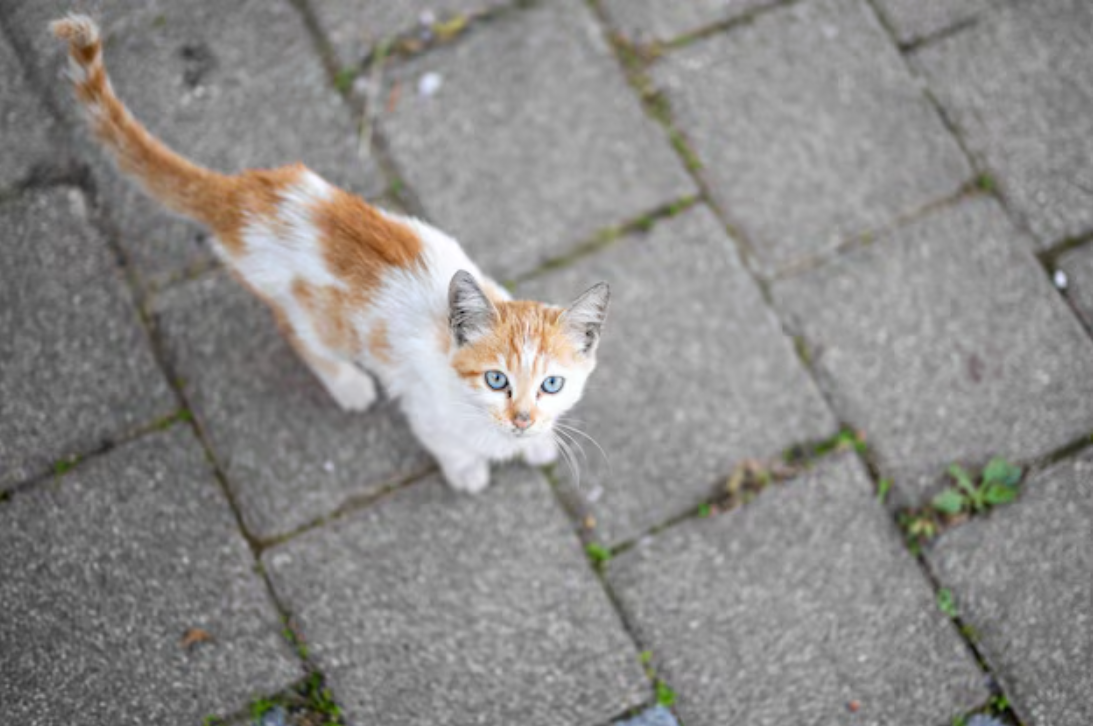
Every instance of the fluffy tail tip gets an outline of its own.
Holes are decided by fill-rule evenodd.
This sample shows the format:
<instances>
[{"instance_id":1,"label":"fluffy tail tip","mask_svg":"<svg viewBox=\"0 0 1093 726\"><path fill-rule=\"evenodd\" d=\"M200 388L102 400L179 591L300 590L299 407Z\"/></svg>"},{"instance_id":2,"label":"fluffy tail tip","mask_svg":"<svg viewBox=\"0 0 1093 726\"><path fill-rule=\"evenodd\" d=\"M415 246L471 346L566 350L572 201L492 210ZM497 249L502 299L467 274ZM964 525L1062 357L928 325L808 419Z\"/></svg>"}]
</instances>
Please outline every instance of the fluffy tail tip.
<instances>
[{"instance_id":1,"label":"fluffy tail tip","mask_svg":"<svg viewBox=\"0 0 1093 726\"><path fill-rule=\"evenodd\" d=\"M66 17L50 22L50 29L55 36L66 41L75 48L85 49L97 43L100 38L99 27L90 17L80 14L70 14Z\"/></svg>"}]
</instances>

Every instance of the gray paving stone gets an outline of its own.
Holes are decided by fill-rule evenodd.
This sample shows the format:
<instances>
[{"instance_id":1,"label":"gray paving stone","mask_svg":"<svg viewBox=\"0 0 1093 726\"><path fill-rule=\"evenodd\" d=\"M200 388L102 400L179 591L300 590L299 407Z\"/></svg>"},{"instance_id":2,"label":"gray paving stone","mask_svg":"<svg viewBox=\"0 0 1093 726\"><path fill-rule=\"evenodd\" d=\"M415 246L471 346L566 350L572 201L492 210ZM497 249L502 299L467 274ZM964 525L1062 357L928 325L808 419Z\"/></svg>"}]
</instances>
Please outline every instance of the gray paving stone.
<instances>
[{"instance_id":1,"label":"gray paving stone","mask_svg":"<svg viewBox=\"0 0 1093 726\"><path fill-rule=\"evenodd\" d=\"M520 294L555 301L569 299L596 281L607 280L612 286L612 306L599 356L599 366L585 399L574 412L574 421L604 447L607 460L588 441L581 441L589 456L581 464L580 493L585 496L598 523L597 537L612 544L627 540L707 499L741 459L774 456L792 444L831 436L838 426L804 371L776 319L736 255L733 244L707 208L698 207L657 225L650 234L625 238L610 249L520 289Z\"/></svg>"},{"instance_id":2,"label":"gray paving stone","mask_svg":"<svg viewBox=\"0 0 1093 726\"><path fill-rule=\"evenodd\" d=\"M1024 493L1016 503L945 533L926 554L940 581L952 589L960 615L979 635L978 647L998 677L1022 721L1033 726L1093 723L1093 579L1093 527L1093 454L1087 453L1032 476L1022 488Z\"/></svg>"},{"instance_id":3,"label":"gray paving stone","mask_svg":"<svg viewBox=\"0 0 1093 726\"><path fill-rule=\"evenodd\" d=\"M0 125L0 138L4 139L0 147L0 192L27 180L57 162L58 150L56 125L52 115L48 113L25 80L23 68L5 36L0 33Z\"/></svg>"},{"instance_id":4,"label":"gray paving stone","mask_svg":"<svg viewBox=\"0 0 1093 726\"><path fill-rule=\"evenodd\" d=\"M919 502L950 462L983 463L994 453L1018 460L1043 455L1093 431L1093 344L1030 253L1027 244L994 201L981 196L938 211L814 271L773 285L774 298L789 314L810 345L818 373L841 419L865 430L883 472L896 478L897 492Z\"/></svg>"},{"instance_id":5,"label":"gray paving stone","mask_svg":"<svg viewBox=\"0 0 1093 726\"><path fill-rule=\"evenodd\" d=\"M252 696L283 688L304 674L280 632L282 625L229 508L188 426L177 426L89 461L60 479L17 494L0 508L0 610L0 723L33 725L80 724L91 726L200 723L206 715L241 710ZM214 639L183 648L180 641L193 627L206 631Z\"/></svg>"},{"instance_id":6,"label":"gray paving stone","mask_svg":"<svg viewBox=\"0 0 1093 726\"><path fill-rule=\"evenodd\" d=\"M277 331L273 319L264 306L223 273L217 272L168 291L154 303L157 320L170 361L225 471L249 532L263 539L281 535L332 512L350 498L367 495L431 465L391 402L382 402L365 414L342 412Z\"/></svg>"},{"instance_id":7,"label":"gray paving stone","mask_svg":"<svg viewBox=\"0 0 1093 726\"><path fill-rule=\"evenodd\" d=\"M995 5L1000 4L998 0L876 0L878 11L893 30L901 43L909 43L924 39L941 32L952 30L971 22L988 11Z\"/></svg>"},{"instance_id":8,"label":"gray paving stone","mask_svg":"<svg viewBox=\"0 0 1093 726\"><path fill-rule=\"evenodd\" d=\"M525 271L607 226L629 220L696 190L662 132L645 114L606 45L589 9L580 0L559 0L507 15L452 45L424 55L392 74L405 88L395 112L383 116L383 125L398 167L434 222L456 236L486 271L503 276ZM444 81L436 95L422 98L416 90L420 76L436 72Z\"/></svg>"},{"instance_id":9,"label":"gray paving stone","mask_svg":"<svg viewBox=\"0 0 1093 726\"><path fill-rule=\"evenodd\" d=\"M382 40L417 30L424 30L428 27L422 23L430 14L435 22L449 21L460 16L464 17L511 5L514 0L401 0L397 2L382 0L312 0L311 4L322 31L331 44L342 66L356 66L371 54L373 47Z\"/></svg>"},{"instance_id":10,"label":"gray paving stone","mask_svg":"<svg viewBox=\"0 0 1093 726\"><path fill-rule=\"evenodd\" d=\"M168 413L177 405L152 355L123 280L104 241L95 233L87 218L83 195L75 189L55 188L48 191L34 191L0 205L0 489L48 470L57 460L96 449L113 438L150 424Z\"/></svg>"},{"instance_id":11,"label":"gray paving stone","mask_svg":"<svg viewBox=\"0 0 1093 726\"><path fill-rule=\"evenodd\" d=\"M610 561L607 575L642 647L653 650L655 671L677 692L676 712L687 726L739 723L770 725L809 723L939 725L987 700L988 694L981 672L953 626L938 609L927 581L903 546L898 531L872 493L871 484L856 459L845 457L819 466L795 480L762 493L754 502L725 515L685 522ZM851 700L861 703L855 714L847 708Z\"/></svg>"},{"instance_id":12,"label":"gray paving stone","mask_svg":"<svg viewBox=\"0 0 1093 726\"><path fill-rule=\"evenodd\" d=\"M1083 247L1069 251L1058 260L1057 269L1061 269L1067 275L1068 283L1067 289L1069 298L1085 320L1088 326L1093 330L1093 244L1088 244Z\"/></svg>"},{"instance_id":13,"label":"gray paving stone","mask_svg":"<svg viewBox=\"0 0 1093 726\"><path fill-rule=\"evenodd\" d=\"M278 594L298 620L311 655L328 678L334 695L353 724L516 724L524 726L602 723L652 697L634 648L541 476L512 466L496 473L490 491L476 498L452 492L435 477L399 491L364 510L267 551L262 557Z\"/></svg>"},{"instance_id":14,"label":"gray paving stone","mask_svg":"<svg viewBox=\"0 0 1093 726\"><path fill-rule=\"evenodd\" d=\"M362 169L356 153L356 132L350 111L332 87L297 10L287 0L249 0L227 3L216 0L184 0L136 4L119 0L96 0L82 4L99 12L106 41L105 59L118 94L151 130L179 152L219 171L232 172L251 167L268 167L301 161L336 183L370 195L383 187L375 168ZM153 283L195 265L211 262L211 252L199 227L168 215L110 167L104 155L84 140L84 154L94 164L100 194L120 228L120 237L138 271ZM29 45L37 74L81 134L83 130L68 84L60 79L64 50L46 31L48 21L73 9L70 0L44 0L8 8L8 26Z\"/></svg>"},{"instance_id":15,"label":"gray paving stone","mask_svg":"<svg viewBox=\"0 0 1093 726\"><path fill-rule=\"evenodd\" d=\"M921 49L912 59L960 131L969 150L981 159L1014 212L1033 232L1043 247L1093 230L1093 168L1086 161L1093 156L1093 5L1083 0L1047 0L1004 4L973 27Z\"/></svg>"},{"instance_id":16,"label":"gray paving stone","mask_svg":"<svg viewBox=\"0 0 1093 726\"><path fill-rule=\"evenodd\" d=\"M961 151L913 80L884 30L863 0L818 0L772 11L729 33L714 35L671 54L651 69L654 83L668 95L677 123L701 159L713 196L754 245L762 267L769 272L831 248L848 238L882 226L956 191L972 176Z\"/></svg>"},{"instance_id":17,"label":"gray paving stone","mask_svg":"<svg viewBox=\"0 0 1093 726\"><path fill-rule=\"evenodd\" d=\"M681 3L672 3L661 0L605 0L603 7L613 26L625 36L639 42L669 41L718 23L734 19L758 9L775 4L779 0L693 0Z\"/></svg>"}]
</instances>

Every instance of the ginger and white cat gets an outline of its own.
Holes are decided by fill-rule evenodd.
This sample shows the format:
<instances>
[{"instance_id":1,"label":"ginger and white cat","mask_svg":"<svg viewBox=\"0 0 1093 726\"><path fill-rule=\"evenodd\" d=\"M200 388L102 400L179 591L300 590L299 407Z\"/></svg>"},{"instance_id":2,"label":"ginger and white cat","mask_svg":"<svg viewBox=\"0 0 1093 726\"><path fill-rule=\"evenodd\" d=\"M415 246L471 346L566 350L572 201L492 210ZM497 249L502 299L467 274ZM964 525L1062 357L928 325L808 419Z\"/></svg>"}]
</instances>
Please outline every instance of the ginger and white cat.
<instances>
[{"instance_id":1,"label":"ginger and white cat","mask_svg":"<svg viewBox=\"0 0 1093 726\"><path fill-rule=\"evenodd\" d=\"M284 336L344 410L366 410L378 396L371 374L398 400L417 438L433 454L452 488L475 493L489 485L489 463L522 455L532 465L551 463L559 455L553 426L579 399L596 362L595 354L610 297L607 284L596 284L565 309L534 302L512 300L505 290L484 276L455 240L423 222L378 210L299 165L225 175L202 168L174 153L149 134L116 97L105 72L99 30L90 17L73 15L51 24L54 34L68 42L71 80L95 137L110 151L121 170L137 179L148 193L175 212L202 222L216 236L215 249L235 277L270 307Z\"/></svg>"}]
</instances>

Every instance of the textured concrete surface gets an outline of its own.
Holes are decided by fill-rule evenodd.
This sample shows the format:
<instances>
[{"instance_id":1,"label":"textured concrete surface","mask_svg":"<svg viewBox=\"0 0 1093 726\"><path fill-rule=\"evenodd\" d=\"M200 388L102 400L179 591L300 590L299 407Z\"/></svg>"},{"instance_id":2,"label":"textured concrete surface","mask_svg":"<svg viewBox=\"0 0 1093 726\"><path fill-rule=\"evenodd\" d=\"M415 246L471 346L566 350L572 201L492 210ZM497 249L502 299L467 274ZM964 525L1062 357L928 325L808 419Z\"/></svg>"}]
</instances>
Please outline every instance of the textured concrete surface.
<instances>
[{"instance_id":1,"label":"textured concrete surface","mask_svg":"<svg viewBox=\"0 0 1093 726\"><path fill-rule=\"evenodd\" d=\"M642 647L652 650L655 670L677 693L676 711L687 726L739 723L771 725L793 723L894 724L941 724L987 700L982 674L952 624L937 608L928 582L903 546L889 516L875 500L869 480L858 463L850 457L827 462L799 478L766 491L742 509L713 518L689 521L610 561L607 575ZM847 705L853 700L861 706L855 714Z\"/></svg>"},{"instance_id":2,"label":"textured concrete surface","mask_svg":"<svg viewBox=\"0 0 1093 726\"><path fill-rule=\"evenodd\" d=\"M606 0L601 4L613 27L631 40L644 43L671 41L719 23L738 18L752 11L775 4L779 0L691 0L687 2L674 3L661 0Z\"/></svg>"},{"instance_id":3,"label":"textured concrete surface","mask_svg":"<svg viewBox=\"0 0 1093 726\"><path fill-rule=\"evenodd\" d=\"M1091 329L1093 329L1093 244L1087 244L1083 247L1069 251L1058 260L1057 269L1061 270L1066 274L1068 283L1067 292L1070 300Z\"/></svg>"},{"instance_id":4,"label":"textured concrete surface","mask_svg":"<svg viewBox=\"0 0 1093 726\"><path fill-rule=\"evenodd\" d=\"M907 0L876 0L876 5L883 19L893 30L901 43L911 43L924 40L937 34L961 28L987 13L992 7L999 4L999 0Z\"/></svg>"},{"instance_id":5,"label":"textured concrete surface","mask_svg":"<svg viewBox=\"0 0 1093 726\"><path fill-rule=\"evenodd\" d=\"M861 0L818 0L772 11L733 31L698 41L668 56L652 68L653 83L667 94L677 123L700 158L714 198L753 245L763 269L770 272L832 248L847 239L879 227L953 193L972 176L962 153L914 81L869 7Z\"/></svg>"},{"instance_id":6,"label":"textured concrete surface","mask_svg":"<svg viewBox=\"0 0 1093 726\"><path fill-rule=\"evenodd\" d=\"M1018 460L1049 453L1093 431L1093 344L1028 250L1028 245L995 202L981 196L935 212L817 270L773 285L773 296L806 338L817 370L840 418L864 429L885 475L895 476L897 492L919 501L951 462L982 463L995 454Z\"/></svg>"},{"instance_id":7,"label":"textured concrete surface","mask_svg":"<svg viewBox=\"0 0 1093 726\"><path fill-rule=\"evenodd\" d=\"M298 620L312 656L328 676L334 693L352 723L434 724L441 713L445 724L512 724L553 726L602 723L652 697L634 648L542 477L525 469L510 468L498 473L488 496L472 497L455 493L434 479L415 484L362 511L266 552L263 557L277 592Z\"/></svg>"},{"instance_id":8,"label":"textured concrete surface","mask_svg":"<svg viewBox=\"0 0 1093 726\"><path fill-rule=\"evenodd\" d=\"M177 406L154 361L148 341L108 247L90 225L82 192L62 187L51 190L29 192L21 198L0 203L0 489L49 470L57 460L99 449L104 443L154 422Z\"/></svg>"},{"instance_id":9,"label":"textured concrete surface","mask_svg":"<svg viewBox=\"0 0 1093 726\"><path fill-rule=\"evenodd\" d=\"M296 9L285 0L246 0L227 4L213 0L142 3L139 8L121 0L98 0L83 4L100 16L106 41L105 61L118 95L147 127L174 149L200 163L225 172L303 162L332 181L364 193L375 194L383 185L374 169L363 169L356 157L356 128L348 108L331 85ZM120 238L138 271L153 283L192 266L211 261L211 251L200 228L169 215L115 171L101 152L84 142L85 157L94 164L100 192L119 228ZM33 62L39 79L53 95L59 109L74 121L78 117L68 84L60 78L64 48L46 32L48 21L73 9L69 0L43 0L6 9L8 27L34 49Z\"/></svg>"},{"instance_id":10,"label":"textured concrete surface","mask_svg":"<svg viewBox=\"0 0 1093 726\"><path fill-rule=\"evenodd\" d=\"M189 427L180 425L90 461L51 484L16 495L0 509L0 611L0 721L6 724L85 724L89 726L160 723L199 723L207 714L240 710L254 694L277 690L302 677L302 670L280 633L281 623L261 579L254 574L251 553ZM212 639L183 647L181 641L193 627L205 631Z\"/></svg>"},{"instance_id":11,"label":"textured concrete surface","mask_svg":"<svg viewBox=\"0 0 1093 726\"><path fill-rule=\"evenodd\" d=\"M281 535L328 514L350 498L366 495L432 465L390 403L380 403L366 414L342 412L277 331L271 313L226 275L218 273L171 290L155 302L156 321L165 338L170 365L183 382L183 387L226 472L249 532L263 539Z\"/></svg>"},{"instance_id":12,"label":"textured concrete surface","mask_svg":"<svg viewBox=\"0 0 1093 726\"><path fill-rule=\"evenodd\" d=\"M1044 0L1030 3L1011 3L997 9L972 28L925 47L912 58L949 116L953 119L971 152L980 158L1014 212L1034 233L1041 246L1048 246L1093 230L1093 169L1087 160L1093 156L1093 69L1093 5L1083 0Z\"/></svg>"},{"instance_id":13,"label":"textured concrete surface","mask_svg":"<svg viewBox=\"0 0 1093 726\"><path fill-rule=\"evenodd\" d=\"M951 588L961 617L977 631L980 650L999 678L1017 713L1026 724L1093 724L1093 579L1093 451L1028 477L1017 504L997 510L987 517L946 533L926 555L940 582Z\"/></svg>"},{"instance_id":14,"label":"textured concrete surface","mask_svg":"<svg viewBox=\"0 0 1093 726\"><path fill-rule=\"evenodd\" d=\"M657 225L650 234L624 238L608 250L519 289L523 295L564 302L598 280L611 281L612 305L587 399L573 412L579 428L596 438L606 453L606 460L591 443L576 437L588 455L581 463L580 494L588 500L599 525L595 536L612 543L627 540L709 498L740 460L775 456L790 445L833 435L838 426L812 384L754 282L747 275L729 239L706 207L698 207Z\"/></svg>"},{"instance_id":15,"label":"textured concrete surface","mask_svg":"<svg viewBox=\"0 0 1093 726\"><path fill-rule=\"evenodd\" d=\"M0 147L0 192L41 174L58 161L56 124L24 77L24 69L6 38L0 33L0 119L0 138L4 139Z\"/></svg>"},{"instance_id":16,"label":"textured concrete surface","mask_svg":"<svg viewBox=\"0 0 1093 726\"><path fill-rule=\"evenodd\" d=\"M432 24L449 22L512 5L514 0L401 0L394 2L371 0L312 0L311 5L325 38L329 40L342 67L355 67L368 58L375 46L383 40L414 33L421 39L431 37Z\"/></svg>"},{"instance_id":17,"label":"textured concrete surface","mask_svg":"<svg viewBox=\"0 0 1093 726\"><path fill-rule=\"evenodd\" d=\"M506 16L455 44L429 54L391 73L404 87L397 108L383 117L383 126L404 179L417 193L432 221L457 238L488 273L503 276L525 271L603 228L644 214L695 191L662 130L645 117L589 10L580 0L559 0ZM417 93L419 78L428 73L440 73L444 81L435 95L424 97Z\"/></svg>"}]
</instances>

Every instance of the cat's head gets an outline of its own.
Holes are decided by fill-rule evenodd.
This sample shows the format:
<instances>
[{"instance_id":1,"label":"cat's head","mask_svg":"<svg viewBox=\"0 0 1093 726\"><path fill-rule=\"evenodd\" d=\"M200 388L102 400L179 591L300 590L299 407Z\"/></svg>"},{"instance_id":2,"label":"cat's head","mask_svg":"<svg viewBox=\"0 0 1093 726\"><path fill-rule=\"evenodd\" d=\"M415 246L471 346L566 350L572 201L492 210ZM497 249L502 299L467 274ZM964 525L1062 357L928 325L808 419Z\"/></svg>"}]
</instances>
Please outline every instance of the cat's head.
<instances>
[{"instance_id":1,"label":"cat's head","mask_svg":"<svg viewBox=\"0 0 1093 726\"><path fill-rule=\"evenodd\" d=\"M531 437L549 431L555 420L579 400L596 363L595 355L609 301L609 288L605 282L594 285L565 309L536 302L491 300L470 273L461 270L452 277L449 289L449 324L454 349L450 360L465 389L465 403L473 408L472 414L483 415L497 432L515 438Z\"/></svg>"}]
</instances>

